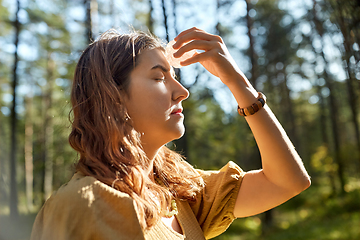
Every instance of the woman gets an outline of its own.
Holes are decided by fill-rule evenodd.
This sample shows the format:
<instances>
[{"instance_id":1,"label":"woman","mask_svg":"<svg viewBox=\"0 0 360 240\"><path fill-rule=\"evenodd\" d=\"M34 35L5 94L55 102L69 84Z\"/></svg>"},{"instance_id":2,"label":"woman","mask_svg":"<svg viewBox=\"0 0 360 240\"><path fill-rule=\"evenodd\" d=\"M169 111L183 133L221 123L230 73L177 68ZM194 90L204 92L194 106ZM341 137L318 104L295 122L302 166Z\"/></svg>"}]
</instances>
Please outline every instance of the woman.
<instances>
[{"instance_id":1,"label":"woman","mask_svg":"<svg viewBox=\"0 0 360 240\"><path fill-rule=\"evenodd\" d=\"M69 140L71 145L80 155L75 176L50 197L39 213L33 226L32 239L208 239L221 234L235 218L254 215L275 207L301 192L310 185L309 177L298 155L283 129L265 102L265 97L254 89L233 60L221 38L196 28L191 28L179 34L173 47L176 52L173 56L177 58L194 49L203 51L180 63L184 66L199 62L211 73L219 78L231 90L239 106L239 113L245 116L260 149L263 169L244 173L235 163L230 162L219 171L207 171L195 170L176 153L168 149L165 144L184 135L183 117L181 104L190 94L174 77L174 72L159 41L153 37L143 33L121 34L111 31L104 34L84 51L76 68L71 96L74 116Z\"/></svg>"}]
</instances>

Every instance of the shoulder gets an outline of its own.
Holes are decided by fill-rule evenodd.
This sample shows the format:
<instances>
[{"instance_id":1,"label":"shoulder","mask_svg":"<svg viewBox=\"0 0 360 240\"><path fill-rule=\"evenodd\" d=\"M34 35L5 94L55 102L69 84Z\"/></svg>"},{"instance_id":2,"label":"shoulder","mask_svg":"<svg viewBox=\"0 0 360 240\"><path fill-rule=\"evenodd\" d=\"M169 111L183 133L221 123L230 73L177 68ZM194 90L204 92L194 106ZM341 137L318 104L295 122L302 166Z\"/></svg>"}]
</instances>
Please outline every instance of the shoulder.
<instances>
[{"instance_id":1,"label":"shoulder","mask_svg":"<svg viewBox=\"0 0 360 240\"><path fill-rule=\"evenodd\" d=\"M229 161L227 164L220 169L218 170L206 170L196 169L198 172L203 178L205 180L209 179L211 182L211 180L218 181L219 176L222 176L226 178L233 179L237 180L242 178L245 174L245 173L237 164L232 161Z\"/></svg>"},{"instance_id":2,"label":"shoulder","mask_svg":"<svg viewBox=\"0 0 360 240\"><path fill-rule=\"evenodd\" d=\"M116 200L117 203L122 202L133 202L133 199L127 194L116 190L101 182L93 177L83 175L79 173L76 173L69 182L60 187L56 192L54 192L49 201L69 202L69 200L72 204L77 203L81 203L82 206L86 207L86 206L90 207L94 204L96 204L100 201L104 201L104 199L107 199L107 202L111 203L112 200Z\"/></svg>"},{"instance_id":3,"label":"shoulder","mask_svg":"<svg viewBox=\"0 0 360 240\"><path fill-rule=\"evenodd\" d=\"M112 236L124 236L136 239L142 236L142 232L136 212L134 200L127 194L116 190L92 177L82 175L78 173L67 183L62 186L48 199L39 213L35 221L33 230L34 234L39 234L46 237L38 239L47 239L47 237L60 236L56 239L78 239L68 236L76 236L80 239L88 239L87 236L96 236L101 234L103 239L113 239Z\"/></svg>"},{"instance_id":4,"label":"shoulder","mask_svg":"<svg viewBox=\"0 0 360 240\"><path fill-rule=\"evenodd\" d=\"M79 173L76 173L69 182L63 185L56 191L52 195L45 203L42 210L46 212L51 212L52 215L54 211L58 213L61 208L61 215L65 217L67 212L75 213L80 211L86 214L92 215L99 209L107 208L111 209L121 207L125 209L117 209L123 211L129 208L134 208L134 200L127 194L116 190L101 182L93 177L83 175Z\"/></svg>"}]
</instances>

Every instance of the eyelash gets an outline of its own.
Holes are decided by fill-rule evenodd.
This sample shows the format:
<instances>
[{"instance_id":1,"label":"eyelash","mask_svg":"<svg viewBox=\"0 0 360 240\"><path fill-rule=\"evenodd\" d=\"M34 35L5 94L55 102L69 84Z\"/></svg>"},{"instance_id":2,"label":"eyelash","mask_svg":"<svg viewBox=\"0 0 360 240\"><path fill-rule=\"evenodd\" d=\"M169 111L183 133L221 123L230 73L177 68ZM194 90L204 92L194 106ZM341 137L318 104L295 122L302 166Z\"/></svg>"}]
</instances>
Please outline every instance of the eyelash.
<instances>
[{"instance_id":1,"label":"eyelash","mask_svg":"<svg viewBox=\"0 0 360 240\"><path fill-rule=\"evenodd\" d=\"M166 79L165 78L163 79L154 79L157 81L164 81L164 83Z\"/></svg>"},{"instance_id":2,"label":"eyelash","mask_svg":"<svg viewBox=\"0 0 360 240\"><path fill-rule=\"evenodd\" d=\"M161 81L165 82L166 80L166 78L158 78L154 79L157 81ZM178 81L178 77L179 76L175 75L172 77L177 81Z\"/></svg>"}]
</instances>

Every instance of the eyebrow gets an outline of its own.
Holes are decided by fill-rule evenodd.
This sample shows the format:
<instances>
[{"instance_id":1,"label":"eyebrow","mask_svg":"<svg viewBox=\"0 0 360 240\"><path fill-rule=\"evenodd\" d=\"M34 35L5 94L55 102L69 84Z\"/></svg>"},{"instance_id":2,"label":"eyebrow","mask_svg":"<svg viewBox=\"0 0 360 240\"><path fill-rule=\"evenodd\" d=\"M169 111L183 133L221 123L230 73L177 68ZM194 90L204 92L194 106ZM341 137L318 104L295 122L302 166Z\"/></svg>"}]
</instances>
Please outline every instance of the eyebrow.
<instances>
[{"instance_id":1,"label":"eyebrow","mask_svg":"<svg viewBox=\"0 0 360 240\"><path fill-rule=\"evenodd\" d=\"M156 65L151 68L151 70L158 69L160 69L164 72L169 72L170 70L170 69L163 66L159 64Z\"/></svg>"},{"instance_id":2,"label":"eyebrow","mask_svg":"<svg viewBox=\"0 0 360 240\"><path fill-rule=\"evenodd\" d=\"M176 77L175 72L172 67L171 69L170 69L163 66L164 65L158 64L154 66L150 69L152 70L156 69L160 69L162 71L166 73L166 72L170 72L173 77ZM171 71L172 70L174 71Z\"/></svg>"}]
</instances>

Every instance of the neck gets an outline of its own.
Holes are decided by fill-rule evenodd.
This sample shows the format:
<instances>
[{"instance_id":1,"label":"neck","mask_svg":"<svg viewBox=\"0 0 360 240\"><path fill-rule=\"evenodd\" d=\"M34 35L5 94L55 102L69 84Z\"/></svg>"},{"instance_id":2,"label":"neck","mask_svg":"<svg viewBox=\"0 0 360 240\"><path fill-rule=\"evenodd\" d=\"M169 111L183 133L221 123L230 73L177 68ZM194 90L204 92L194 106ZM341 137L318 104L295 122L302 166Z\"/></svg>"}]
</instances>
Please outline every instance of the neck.
<instances>
[{"instance_id":1,"label":"neck","mask_svg":"<svg viewBox=\"0 0 360 240\"><path fill-rule=\"evenodd\" d=\"M149 167L148 165L147 169L144 169L146 174L153 180L153 164L155 157L158 153L160 149L161 148L152 148L148 145L147 144L143 144L143 149L145 153L149 160Z\"/></svg>"}]
</instances>

